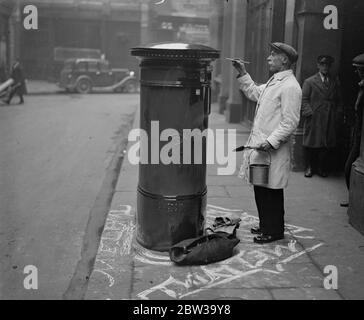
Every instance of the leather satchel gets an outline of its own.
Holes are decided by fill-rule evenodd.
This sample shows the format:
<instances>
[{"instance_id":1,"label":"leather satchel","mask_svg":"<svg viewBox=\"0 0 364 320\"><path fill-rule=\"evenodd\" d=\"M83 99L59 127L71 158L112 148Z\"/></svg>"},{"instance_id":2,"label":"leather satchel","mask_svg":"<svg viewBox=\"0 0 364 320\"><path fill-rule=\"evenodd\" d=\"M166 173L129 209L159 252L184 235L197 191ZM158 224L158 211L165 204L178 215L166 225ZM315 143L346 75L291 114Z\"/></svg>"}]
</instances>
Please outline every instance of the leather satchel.
<instances>
[{"instance_id":1,"label":"leather satchel","mask_svg":"<svg viewBox=\"0 0 364 320\"><path fill-rule=\"evenodd\" d=\"M196 238L184 240L171 247L169 253L171 261L172 261L179 265L203 265L223 260L232 256L234 247L241 241L234 235L224 232L217 232L206 235Z\"/></svg>"}]
</instances>

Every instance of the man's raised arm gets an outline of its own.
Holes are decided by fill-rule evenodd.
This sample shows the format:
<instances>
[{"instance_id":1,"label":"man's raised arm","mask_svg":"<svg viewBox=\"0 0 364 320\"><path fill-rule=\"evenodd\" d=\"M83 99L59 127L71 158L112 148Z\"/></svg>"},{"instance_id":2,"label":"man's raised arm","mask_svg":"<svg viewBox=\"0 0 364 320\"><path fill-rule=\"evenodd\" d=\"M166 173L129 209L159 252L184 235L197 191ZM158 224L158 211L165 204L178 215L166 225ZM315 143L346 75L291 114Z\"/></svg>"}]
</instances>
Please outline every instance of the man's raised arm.
<instances>
[{"instance_id":1,"label":"man's raised arm","mask_svg":"<svg viewBox=\"0 0 364 320\"><path fill-rule=\"evenodd\" d=\"M237 70L238 74L238 80L240 84L240 89L243 91L247 98L251 100L256 102L258 101L261 94L264 89L265 85L258 85L255 83L247 72L244 63L237 60L233 62L233 67Z\"/></svg>"}]
</instances>

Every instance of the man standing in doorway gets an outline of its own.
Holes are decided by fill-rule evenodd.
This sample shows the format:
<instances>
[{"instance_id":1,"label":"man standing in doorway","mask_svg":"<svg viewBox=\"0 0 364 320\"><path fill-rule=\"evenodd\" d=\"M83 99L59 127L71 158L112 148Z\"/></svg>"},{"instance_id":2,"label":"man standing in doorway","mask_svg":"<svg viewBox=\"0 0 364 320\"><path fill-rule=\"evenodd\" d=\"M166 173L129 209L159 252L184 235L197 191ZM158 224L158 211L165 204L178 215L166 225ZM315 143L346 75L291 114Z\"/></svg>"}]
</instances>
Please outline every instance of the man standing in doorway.
<instances>
[{"instance_id":1,"label":"man standing in doorway","mask_svg":"<svg viewBox=\"0 0 364 320\"><path fill-rule=\"evenodd\" d=\"M293 73L292 67L298 58L297 50L286 44L277 42L271 44L271 53L267 59L270 71L274 74L265 85L257 85L246 71L244 63L239 61L234 61L233 65L238 72L238 80L241 84L240 88L249 99L257 102L256 111L251 133L247 142L246 147L259 149L243 151L243 163L240 174L249 181L249 161L260 161L267 156L268 151L270 160L269 178L267 185L254 185L255 199L259 216L259 226L250 230L255 235L254 242L261 244L279 240L284 238L284 189L287 185L291 166L291 156L289 139L296 129L299 123L302 98L302 91Z\"/></svg>"},{"instance_id":2,"label":"man standing in doorway","mask_svg":"<svg viewBox=\"0 0 364 320\"><path fill-rule=\"evenodd\" d=\"M316 171L319 176L324 177L328 177L328 157L329 151L336 147L336 138L339 121L343 120L343 109L339 83L330 73L331 66L334 62L334 58L328 55L322 55L317 58L317 67L319 72L313 76L305 80L302 90L303 94L302 101L302 116L304 120L303 146L305 147L305 160L306 164L305 177L310 179Z\"/></svg>"}]
</instances>

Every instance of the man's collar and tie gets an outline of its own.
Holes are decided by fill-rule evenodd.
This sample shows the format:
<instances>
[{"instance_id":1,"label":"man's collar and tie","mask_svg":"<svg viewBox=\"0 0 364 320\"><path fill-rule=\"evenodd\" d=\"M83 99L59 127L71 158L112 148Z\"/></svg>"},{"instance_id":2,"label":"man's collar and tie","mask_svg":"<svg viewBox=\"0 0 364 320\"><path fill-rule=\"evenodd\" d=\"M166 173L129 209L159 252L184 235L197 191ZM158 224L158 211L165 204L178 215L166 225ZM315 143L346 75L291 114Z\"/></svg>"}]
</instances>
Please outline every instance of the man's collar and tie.
<instances>
[{"instance_id":1,"label":"man's collar and tie","mask_svg":"<svg viewBox=\"0 0 364 320\"><path fill-rule=\"evenodd\" d=\"M318 55L317 61L319 68L320 69L325 66L329 69L333 64L335 60L332 56L328 55L320 55L319 57ZM324 87L327 89L329 88L330 84L330 75L327 73L325 74L320 71L319 70L319 75Z\"/></svg>"},{"instance_id":2,"label":"man's collar and tie","mask_svg":"<svg viewBox=\"0 0 364 320\"><path fill-rule=\"evenodd\" d=\"M325 75L320 72L319 73L319 74L323 83L326 84L330 83L329 82L329 76L327 75Z\"/></svg>"}]
</instances>

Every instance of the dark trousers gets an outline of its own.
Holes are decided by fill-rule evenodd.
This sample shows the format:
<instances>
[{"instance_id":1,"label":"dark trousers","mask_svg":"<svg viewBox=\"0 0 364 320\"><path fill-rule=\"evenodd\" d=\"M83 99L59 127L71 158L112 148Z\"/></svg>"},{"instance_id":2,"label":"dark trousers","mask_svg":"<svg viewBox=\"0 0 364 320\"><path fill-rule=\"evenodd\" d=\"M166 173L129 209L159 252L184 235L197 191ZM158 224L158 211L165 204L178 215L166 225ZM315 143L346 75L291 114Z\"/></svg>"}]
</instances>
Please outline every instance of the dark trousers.
<instances>
[{"instance_id":1,"label":"dark trousers","mask_svg":"<svg viewBox=\"0 0 364 320\"><path fill-rule=\"evenodd\" d=\"M305 161L306 169L310 166L312 170L317 171L325 171L327 172L328 163L328 159L329 149L327 148L313 148L305 147L304 151L305 155Z\"/></svg>"},{"instance_id":2,"label":"dark trousers","mask_svg":"<svg viewBox=\"0 0 364 320\"><path fill-rule=\"evenodd\" d=\"M23 101L24 103L23 93L21 89L19 88L14 88L16 89L12 90L11 91L8 98L7 102L10 104L11 101L15 94L17 94L19 96L21 104Z\"/></svg>"},{"instance_id":3,"label":"dark trousers","mask_svg":"<svg viewBox=\"0 0 364 320\"><path fill-rule=\"evenodd\" d=\"M255 201L257 206L260 223L260 228L263 234L268 235L282 235L284 232L284 189L271 189L263 187L254 186Z\"/></svg>"}]
</instances>

